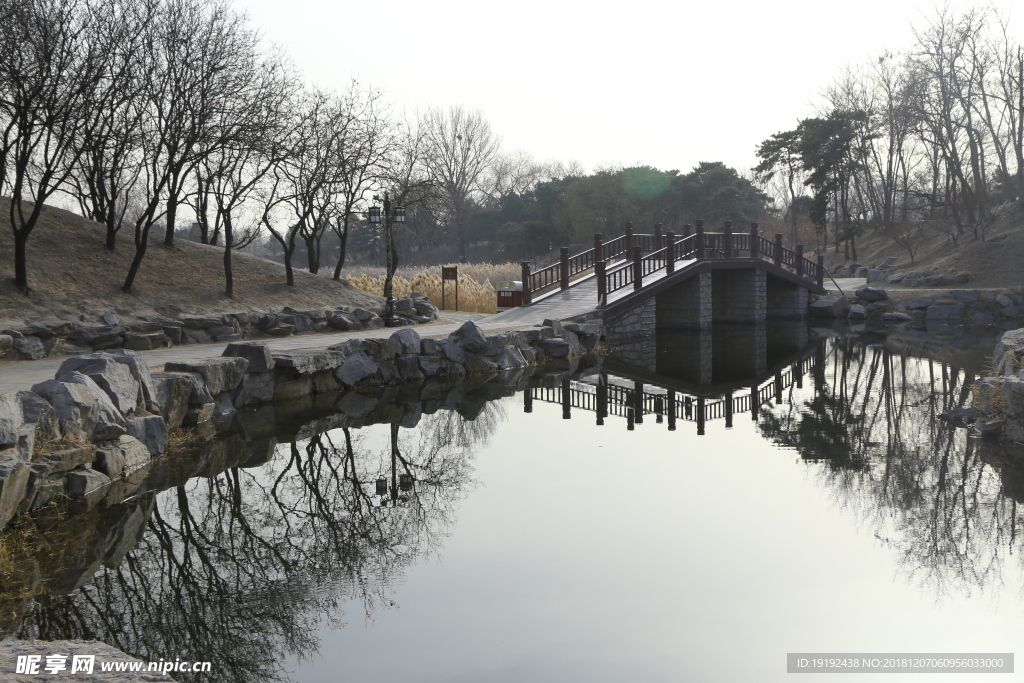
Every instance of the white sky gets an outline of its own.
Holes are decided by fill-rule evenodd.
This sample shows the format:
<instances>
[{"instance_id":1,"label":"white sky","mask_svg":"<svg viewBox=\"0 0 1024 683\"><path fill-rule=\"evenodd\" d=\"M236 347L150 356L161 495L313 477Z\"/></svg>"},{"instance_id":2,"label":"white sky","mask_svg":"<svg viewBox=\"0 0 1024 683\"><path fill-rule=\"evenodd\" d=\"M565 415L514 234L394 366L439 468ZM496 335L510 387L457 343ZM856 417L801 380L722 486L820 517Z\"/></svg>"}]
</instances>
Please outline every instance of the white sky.
<instances>
[{"instance_id":1,"label":"white sky","mask_svg":"<svg viewBox=\"0 0 1024 683\"><path fill-rule=\"evenodd\" d=\"M282 44L309 79L325 86L343 87L353 77L380 89L398 110L459 104L482 111L508 150L522 149L539 159L577 160L590 170L599 165L645 163L664 169L688 170L701 161L722 161L740 169L754 166L756 145L774 132L794 127L798 119L811 115L818 94L845 65L865 61L884 48L899 50L911 44L911 25L934 11L932 3L913 0L726 2L711 0L681 3L642 1L605 3L523 0L512 4L463 0L402 0L386 3L309 0L234 0L271 41ZM950 0L950 6L957 9L979 4ZM1011 1L1001 0L997 6L1008 13Z\"/></svg>"}]
</instances>

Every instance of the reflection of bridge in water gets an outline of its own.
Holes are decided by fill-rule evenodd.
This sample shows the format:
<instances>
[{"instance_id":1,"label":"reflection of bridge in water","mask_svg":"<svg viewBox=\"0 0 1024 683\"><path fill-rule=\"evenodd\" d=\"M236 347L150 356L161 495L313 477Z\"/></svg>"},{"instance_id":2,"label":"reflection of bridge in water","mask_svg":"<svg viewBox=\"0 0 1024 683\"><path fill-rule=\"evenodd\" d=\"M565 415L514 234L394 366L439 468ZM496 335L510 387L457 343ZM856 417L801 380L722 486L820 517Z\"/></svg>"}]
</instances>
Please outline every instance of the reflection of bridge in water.
<instances>
[{"instance_id":1,"label":"reflection of bridge in water","mask_svg":"<svg viewBox=\"0 0 1024 683\"><path fill-rule=\"evenodd\" d=\"M716 383L692 382L672 374L665 374L609 359L604 362L597 374L578 380L563 378L559 385L551 387L533 387L524 391L524 410L531 413L534 400L562 405L563 419L570 419L573 409L596 413L596 425L603 425L605 418L610 416L625 417L629 431L653 414L657 424L667 422L668 430L675 430L677 421L696 422L698 435L704 435L706 421L724 418L726 428L732 428L735 414L749 413L756 422L759 407L773 400L777 404L782 404L784 392L791 387L802 388L805 376L823 367L825 353L823 340L818 340L790 353L769 367L764 362L757 362L759 372L746 377L729 379ZM701 335L701 342L710 345L710 335ZM711 378L709 367L701 378Z\"/></svg>"}]
</instances>

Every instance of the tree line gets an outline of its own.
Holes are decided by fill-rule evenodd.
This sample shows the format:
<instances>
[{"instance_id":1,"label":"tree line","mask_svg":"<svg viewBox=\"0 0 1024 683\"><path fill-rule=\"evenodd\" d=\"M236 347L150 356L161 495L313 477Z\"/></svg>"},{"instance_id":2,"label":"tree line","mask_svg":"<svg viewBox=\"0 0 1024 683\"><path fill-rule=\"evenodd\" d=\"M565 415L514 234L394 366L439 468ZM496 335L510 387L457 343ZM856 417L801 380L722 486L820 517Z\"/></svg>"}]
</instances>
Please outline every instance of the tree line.
<instances>
[{"instance_id":1,"label":"tree line","mask_svg":"<svg viewBox=\"0 0 1024 683\"><path fill-rule=\"evenodd\" d=\"M433 108L406 116L393 111L378 89L354 80L340 91L309 85L282 49L267 43L249 20L226 0L0 0L0 195L9 197L16 285L24 293L30 291L26 246L46 204L61 200L104 227L105 248L134 250L122 288L130 293L150 245L163 234L164 248L195 230L201 242L222 247L226 293L233 296L232 253L255 242L269 242L284 261L287 283L294 284L294 257L305 254L304 267L314 274L329 263L337 280L352 250L379 251L379 235L364 221L364 209L377 191L390 190L394 204L406 207L412 220L400 230L399 243L410 251L445 245L447 259L467 260L470 246L485 242L493 258L530 258L544 241L588 242L590 232L618 233L626 222L675 224L725 214L740 219L764 214L771 202L750 180L720 163L703 164L687 174L644 167L583 172L578 166L536 161L525 154L504 152L500 138L478 110Z\"/></svg>"},{"instance_id":2,"label":"tree line","mask_svg":"<svg viewBox=\"0 0 1024 683\"><path fill-rule=\"evenodd\" d=\"M807 215L825 242L844 247L845 256L856 259L856 238L867 230L883 231L910 253L911 260L926 235L938 231L954 243L965 234L983 241L1001 205L1024 196L1024 48L1013 36L1006 19L990 8L975 7L958 14L947 7L913 30L914 43L902 52L884 52L868 63L846 69L825 88L822 106L815 116L800 120L795 129L775 133L758 146L757 180L774 185L775 193L790 206L791 231L796 234L798 215Z\"/></svg>"}]
</instances>

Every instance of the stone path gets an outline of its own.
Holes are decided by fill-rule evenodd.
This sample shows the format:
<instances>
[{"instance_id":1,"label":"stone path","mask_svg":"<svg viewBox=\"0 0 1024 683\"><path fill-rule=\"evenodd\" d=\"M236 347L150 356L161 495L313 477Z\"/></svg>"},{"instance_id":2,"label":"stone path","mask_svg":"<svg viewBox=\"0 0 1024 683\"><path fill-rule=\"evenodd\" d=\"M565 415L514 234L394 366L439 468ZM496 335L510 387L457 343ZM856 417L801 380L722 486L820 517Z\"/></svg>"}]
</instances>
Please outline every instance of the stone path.
<instances>
[{"instance_id":1,"label":"stone path","mask_svg":"<svg viewBox=\"0 0 1024 683\"><path fill-rule=\"evenodd\" d=\"M422 337L445 337L468 320L473 320L485 331L490 333L511 329L522 329L540 323L555 311L548 309L549 313L545 314L538 310L535 315L504 318L499 315L443 311L440 319L432 323L413 327ZM61 356L37 361L15 361L0 367L0 393L14 392L30 388L34 384L53 378L56 371L67 356ZM380 328L343 332L308 334L279 338L259 339L275 351L283 351L324 348L354 338L389 337L396 329ZM169 362L189 361L221 355L227 344L223 343L191 344L139 352L151 367L160 366ZM508 312L527 311L532 309L514 309Z\"/></svg>"}]
</instances>

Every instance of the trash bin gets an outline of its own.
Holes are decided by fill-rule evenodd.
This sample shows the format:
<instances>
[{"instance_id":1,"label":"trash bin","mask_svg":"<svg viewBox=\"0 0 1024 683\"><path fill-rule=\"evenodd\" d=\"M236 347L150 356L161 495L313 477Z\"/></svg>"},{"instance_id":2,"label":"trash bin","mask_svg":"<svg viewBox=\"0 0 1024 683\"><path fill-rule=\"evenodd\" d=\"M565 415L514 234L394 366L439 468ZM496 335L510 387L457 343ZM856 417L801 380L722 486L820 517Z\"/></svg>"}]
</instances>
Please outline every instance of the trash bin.
<instances>
[{"instance_id":1,"label":"trash bin","mask_svg":"<svg viewBox=\"0 0 1024 683\"><path fill-rule=\"evenodd\" d=\"M522 306L522 293L523 289L521 281L500 281L497 287L497 295L496 310L499 312L513 308Z\"/></svg>"}]
</instances>

